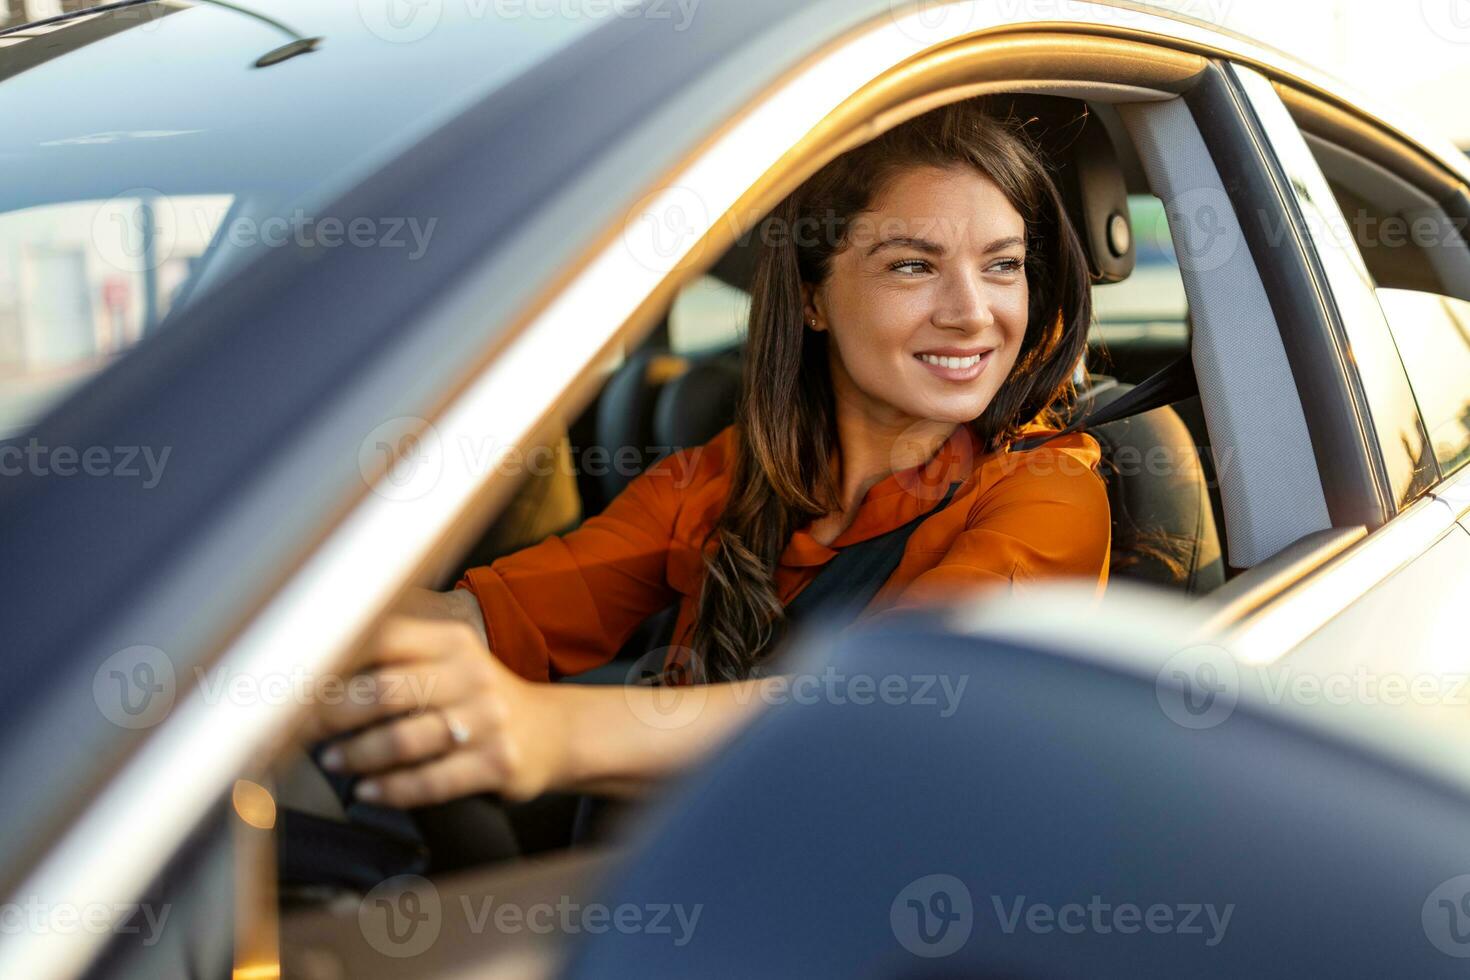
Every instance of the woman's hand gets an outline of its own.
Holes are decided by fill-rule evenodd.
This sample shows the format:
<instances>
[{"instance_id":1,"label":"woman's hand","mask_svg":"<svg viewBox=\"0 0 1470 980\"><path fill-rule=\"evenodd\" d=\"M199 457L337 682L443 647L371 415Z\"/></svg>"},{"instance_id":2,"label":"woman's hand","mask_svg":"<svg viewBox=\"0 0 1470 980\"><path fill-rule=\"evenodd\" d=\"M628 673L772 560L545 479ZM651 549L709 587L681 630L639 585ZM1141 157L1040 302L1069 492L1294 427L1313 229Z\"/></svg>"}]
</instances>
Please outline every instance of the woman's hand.
<instances>
[{"instance_id":1,"label":"woman's hand","mask_svg":"<svg viewBox=\"0 0 1470 980\"><path fill-rule=\"evenodd\" d=\"M412 586L401 598L396 608L399 613L409 616L463 622L473 629L482 645L489 646L484 618L475 595L466 589L453 589L441 592Z\"/></svg>"},{"instance_id":2,"label":"woman's hand","mask_svg":"<svg viewBox=\"0 0 1470 980\"><path fill-rule=\"evenodd\" d=\"M322 753L322 764L330 770L364 776L355 789L360 800L405 808L422 806L483 792L495 792L511 800L525 800L555 789L616 795L638 795L700 758L736 730L764 701L760 690L775 679L656 689L637 685L572 685L529 682L513 672L488 650L477 603L472 606L475 622L468 622L452 594L418 590L399 609L417 607L418 615L398 614L387 619L361 650L356 675L343 683L318 685L316 706L303 733L309 743L351 732Z\"/></svg>"},{"instance_id":3,"label":"woman's hand","mask_svg":"<svg viewBox=\"0 0 1470 980\"><path fill-rule=\"evenodd\" d=\"M364 775L355 792L360 800L405 808L421 806L481 792L497 792L512 800L530 799L564 779L566 726L551 685L528 682L506 668L488 650L481 631L458 619L399 615L386 621L367 645L358 676L341 685L340 696L329 699L321 695L307 736L313 739L364 729L326 749L321 762L329 770Z\"/></svg>"}]
</instances>

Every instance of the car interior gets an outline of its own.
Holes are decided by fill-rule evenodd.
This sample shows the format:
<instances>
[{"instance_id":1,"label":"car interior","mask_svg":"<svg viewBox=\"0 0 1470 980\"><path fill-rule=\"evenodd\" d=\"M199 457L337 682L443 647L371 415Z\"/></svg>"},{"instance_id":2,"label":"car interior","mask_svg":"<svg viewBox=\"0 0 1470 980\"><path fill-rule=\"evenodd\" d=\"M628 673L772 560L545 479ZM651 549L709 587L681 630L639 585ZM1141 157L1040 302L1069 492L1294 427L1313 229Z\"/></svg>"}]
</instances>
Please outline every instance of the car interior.
<instances>
[{"instance_id":1,"label":"car interior","mask_svg":"<svg viewBox=\"0 0 1470 980\"><path fill-rule=\"evenodd\" d=\"M594 399L563 426L548 428L532 451L558 463L526 475L507 507L436 587L451 588L460 571L569 530L607 505L642 469L671 452L701 445L733 421L741 373L743 331L756 248L752 237L724 251L704 275L685 285L648 334L611 367ZM1188 351L1192 326L1177 265L1172 260L1164 214L1115 106L1055 95L991 95L993 113L1019 119L1051 164L1087 254L1097 296L1125 288L1136 273L1148 288L1132 298L1115 296L1090 336L1084 371L1078 371L1079 405L1103 408ZM1088 429L1101 443L1113 519L1112 575L1192 598L1207 595L1226 581L1222 502L1198 395ZM479 800L461 800L415 812L411 828L399 816L354 803L382 828L395 824L399 841L421 836L428 851L408 863L440 873L495 862L511 850L524 854L607 838L630 816L628 805L554 795L528 804L504 808ZM640 683L647 654L666 644L675 606L645 621L612 662L567 683ZM311 882L321 875L342 879L321 866L320 856L342 857L329 824L293 816L295 838L284 845L293 881ZM364 883L383 873L370 854L358 857ZM545 830L550 825L573 827L573 839ZM1142 465L1160 457L1168 465Z\"/></svg>"},{"instance_id":2,"label":"car interior","mask_svg":"<svg viewBox=\"0 0 1470 980\"><path fill-rule=\"evenodd\" d=\"M1189 110L1180 99L1153 95L1142 102L1118 102L1104 84L985 94L999 115L1019 120L1048 158L1087 254L1098 311L1085 362L1076 374L1080 411L1101 410L1190 353L1201 371L1199 394L1088 429L1101 443L1113 520L1112 576L1191 598L1205 598L1288 542L1326 526L1319 492L1268 526L1253 518L1268 508L1266 473L1238 460L1217 472L1210 431L1250 444L1249 428L1269 424L1225 408L1250 394L1230 382L1230 343L1260 349L1258 338L1229 319L1201 317L1199 299L1218 300L1220 283L1175 261L1171 240L1191 231L1161 204L1181 195L1180 167L1210 162ZM461 571L567 530L599 511L641 470L668 452L700 445L732 422L742 360L742 321L754 257L753 243L737 242L682 287L651 329L610 366L594 397L544 427L535 448L559 463L523 478L509 504L432 586L449 589ZM514 877L519 864L504 859L573 849L554 870L516 880L529 889L575 894L587 889L603 859L576 845L600 844L625 833L634 812L588 798L552 795L512 808L474 797L406 814L350 800L350 787L295 752L271 766L282 811L267 849L280 857L274 892L286 913L286 953L361 941L332 909L333 897L365 891L397 873L436 875L482 868ZM634 633L613 663L571 682L637 683L635 665L657 642L667 614L659 614ZM1251 329L1269 338L1278 328L1261 291L1238 303ZM477 878L450 878L439 893L445 902L477 892ZM1228 289L1260 284L1249 256L1236 256L1247 268ZM1277 343L1272 384L1292 384ZM1303 430L1281 439L1287 453L1306 444ZM1190 151L1169 160L1163 149L1191 139ZM1269 473L1271 487L1290 482L1290 474ZM571 839L545 828L570 825ZM1241 537L1227 542L1226 523Z\"/></svg>"},{"instance_id":3,"label":"car interior","mask_svg":"<svg viewBox=\"0 0 1470 980\"><path fill-rule=\"evenodd\" d=\"M593 403L545 442L549 453L569 453L572 464L552 476L529 476L510 507L465 557L462 567L484 564L596 514L643 469L667 453L701 445L733 421L740 380L744 310L757 247L752 237L721 254L704 277L686 287L648 335L610 373ZM1191 326L1176 266L1156 237L1167 232L1160 207L1141 218L1131 215L1130 205L1154 204L1147 178L1115 108L1105 103L1044 95L992 97L996 114L1020 119L1050 160L1073 221L1083 241L1098 297L1136 273L1141 238L1153 250L1143 271L1165 279L1163 303L1102 317L1090 337L1085 371L1077 376L1079 393L1100 409L1189 350ZM1114 522L1114 553L1110 573L1197 597L1226 582L1222 504L1199 398L1195 397L1089 429L1102 445ZM1198 465L1139 466L1150 452L1174 462L1194 461ZM620 452L636 466L604 465Z\"/></svg>"},{"instance_id":4,"label":"car interior","mask_svg":"<svg viewBox=\"0 0 1470 980\"><path fill-rule=\"evenodd\" d=\"M526 474L506 507L437 585L449 589L463 568L486 563L595 515L643 469L665 454L704 443L733 421L741 370L743 329L756 245L752 235L722 253L704 275L686 284L646 336L609 369L594 399L563 425L547 428L535 450L554 464ZM1080 410L1104 407L1189 350L1192 324L1177 266L1172 259L1165 216L1116 108L1105 102L1042 94L988 96L995 114L1019 120L1050 163L1084 245L1094 283L1100 311L1077 382ZM350 822L367 830L344 837L337 827L347 786L333 776L325 786L315 767L298 758L285 782L283 797L311 802L282 814L283 897L311 903L324 885L363 887L397 868L444 872L493 863L514 852L553 851L613 834L629 808L558 794L510 808L471 798L417 811L411 817L354 802L346 807ZM1199 398L1195 396L1089 429L1101 443L1113 513L1114 545L1110 574L1187 596L1204 596L1226 581L1222 502ZM671 624L672 607L646 621L611 664L566 681L581 683L637 683L637 665ZM1130 297L1118 295L1136 273L1147 288ZM1170 465L1140 465L1160 452ZM573 839L544 829L571 826ZM386 848L375 843L382 834L394 841Z\"/></svg>"}]
</instances>

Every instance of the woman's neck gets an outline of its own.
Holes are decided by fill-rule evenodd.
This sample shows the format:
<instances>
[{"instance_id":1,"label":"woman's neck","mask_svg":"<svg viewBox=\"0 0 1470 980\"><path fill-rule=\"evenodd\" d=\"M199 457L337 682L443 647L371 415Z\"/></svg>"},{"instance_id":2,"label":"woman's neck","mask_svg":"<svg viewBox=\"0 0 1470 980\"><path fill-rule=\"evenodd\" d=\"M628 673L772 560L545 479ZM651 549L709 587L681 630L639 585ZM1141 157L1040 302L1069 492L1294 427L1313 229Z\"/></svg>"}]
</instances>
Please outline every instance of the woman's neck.
<instances>
[{"instance_id":1,"label":"woman's neck","mask_svg":"<svg viewBox=\"0 0 1470 980\"><path fill-rule=\"evenodd\" d=\"M814 521L809 531L820 544L829 544L850 525L869 489L892 473L920 465L932 457L954 432L957 423L932 420L918 420L849 400L839 394L836 407L836 427L838 440L837 479L840 505L839 510Z\"/></svg>"},{"instance_id":2,"label":"woman's neck","mask_svg":"<svg viewBox=\"0 0 1470 980\"><path fill-rule=\"evenodd\" d=\"M840 498L844 512L856 509L870 488L892 473L920 465L930 459L954 432L957 423L934 420L883 419L866 412L844 412L839 405L837 420L839 455L837 473Z\"/></svg>"}]
</instances>

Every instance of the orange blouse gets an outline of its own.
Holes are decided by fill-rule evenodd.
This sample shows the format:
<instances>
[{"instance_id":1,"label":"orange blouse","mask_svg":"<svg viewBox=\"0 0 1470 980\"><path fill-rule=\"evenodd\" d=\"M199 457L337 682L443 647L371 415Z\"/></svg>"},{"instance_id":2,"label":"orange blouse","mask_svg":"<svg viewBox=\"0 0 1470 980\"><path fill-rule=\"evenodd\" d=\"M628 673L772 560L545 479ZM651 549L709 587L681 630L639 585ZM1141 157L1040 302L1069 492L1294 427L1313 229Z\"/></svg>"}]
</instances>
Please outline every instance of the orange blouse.
<instances>
[{"instance_id":1,"label":"orange blouse","mask_svg":"<svg viewBox=\"0 0 1470 980\"><path fill-rule=\"evenodd\" d=\"M901 562L864 612L912 606L995 585L1021 588L1035 580L1077 576L1096 582L1099 596L1107 583L1112 524L1105 484L1099 472L1100 448L1093 436L1077 431L1030 450L975 454L980 442L963 424L927 463L888 476L868 490L852 523L828 547L817 542L806 528L795 532L780 557L774 580L781 603L789 604L841 548L893 530L936 506L951 482L964 481L948 505L920 523L908 541ZM696 610L702 571L701 544L718 517L729 490L733 426L703 446L673 454L646 470L600 513L573 530L466 572L456 587L470 589L481 605L492 650L511 668L528 679L545 680L587 671L610 661L641 622L677 599L680 603L674 637L687 637ZM1032 422L1024 435L1054 431Z\"/></svg>"}]
</instances>

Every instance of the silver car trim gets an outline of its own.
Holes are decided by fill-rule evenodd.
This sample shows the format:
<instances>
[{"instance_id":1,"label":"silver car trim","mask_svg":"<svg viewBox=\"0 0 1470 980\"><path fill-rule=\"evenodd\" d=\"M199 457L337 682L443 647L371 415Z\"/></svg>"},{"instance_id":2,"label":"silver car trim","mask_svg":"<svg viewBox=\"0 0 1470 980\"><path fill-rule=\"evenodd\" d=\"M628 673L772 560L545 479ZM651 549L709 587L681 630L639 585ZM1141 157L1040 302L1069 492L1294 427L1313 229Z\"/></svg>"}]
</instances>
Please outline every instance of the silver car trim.
<instances>
[{"instance_id":1,"label":"silver car trim","mask_svg":"<svg viewBox=\"0 0 1470 980\"><path fill-rule=\"evenodd\" d=\"M1266 561L1239 574L1199 600L1215 608L1210 617L1211 630L1217 632L1231 628L1257 610L1264 607L1300 580L1311 574L1367 536L1367 528L1363 525L1341 528L1333 527L1314 532L1286 547Z\"/></svg>"},{"instance_id":2,"label":"silver car trim","mask_svg":"<svg viewBox=\"0 0 1470 980\"><path fill-rule=\"evenodd\" d=\"M1450 508L1456 520L1463 520L1470 516L1470 466L1466 466L1431 490L1432 495L1441 500Z\"/></svg>"},{"instance_id":3,"label":"silver car trim","mask_svg":"<svg viewBox=\"0 0 1470 980\"><path fill-rule=\"evenodd\" d=\"M1456 525L1452 509L1446 501L1427 493L1389 522L1304 579L1228 632L1229 643L1244 661L1260 664L1276 661L1294 649L1334 617L1342 613L1378 585L1413 561Z\"/></svg>"}]
</instances>

